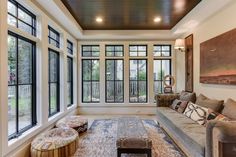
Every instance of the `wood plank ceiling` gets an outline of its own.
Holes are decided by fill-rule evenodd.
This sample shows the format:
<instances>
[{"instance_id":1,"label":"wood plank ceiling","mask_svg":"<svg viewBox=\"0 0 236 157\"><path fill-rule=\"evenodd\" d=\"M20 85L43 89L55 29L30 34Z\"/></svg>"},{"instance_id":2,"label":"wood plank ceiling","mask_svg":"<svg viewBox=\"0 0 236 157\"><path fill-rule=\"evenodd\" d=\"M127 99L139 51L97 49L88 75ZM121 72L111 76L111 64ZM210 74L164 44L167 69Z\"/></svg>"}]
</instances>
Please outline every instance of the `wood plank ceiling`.
<instances>
[{"instance_id":1,"label":"wood plank ceiling","mask_svg":"<svg viewBox=\"0 0 236 157\"><path fill-rule=\"evenodd\" d=\"M84 30L163 30L170 29L176 25L179 21L195 7L201 0L61 0L80 25ZM100 23L97 23L95 19L98 17L100 17L104 20ZM158 22L154 22L154 18L160 17L162 21Z\"/></svg>"}]
</instances>

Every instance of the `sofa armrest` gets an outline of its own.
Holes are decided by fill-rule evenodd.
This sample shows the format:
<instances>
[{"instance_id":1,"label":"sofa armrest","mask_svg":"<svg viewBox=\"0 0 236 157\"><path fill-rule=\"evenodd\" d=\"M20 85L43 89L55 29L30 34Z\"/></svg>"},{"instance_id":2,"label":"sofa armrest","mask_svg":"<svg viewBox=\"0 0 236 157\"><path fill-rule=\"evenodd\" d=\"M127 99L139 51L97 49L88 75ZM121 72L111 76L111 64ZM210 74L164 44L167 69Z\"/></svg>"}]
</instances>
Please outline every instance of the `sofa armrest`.
<instances>
[{"instance_id":1,"label":"sofa armrest","mask_svg":"<svg viewBox=\"0 0 236 157\"><path fill-rule=\"evenodd\" d=\"M227 121L220 121L212 120L207 123L206 132L206 157L223 157L236 156L236 122L231 121L225 122Z\"/></svg>"},{"instance_id":2,"label":"sofa armrest","mask_svg":"<svg viewBox=\"0 0 236 157\"><path fill-rule=\"evenodd\" d=\"M175 99L179 98L179 94L157 94L155 97L156 103L158 108L159 107L169 107Z\"/></svg>"}]
</instances>

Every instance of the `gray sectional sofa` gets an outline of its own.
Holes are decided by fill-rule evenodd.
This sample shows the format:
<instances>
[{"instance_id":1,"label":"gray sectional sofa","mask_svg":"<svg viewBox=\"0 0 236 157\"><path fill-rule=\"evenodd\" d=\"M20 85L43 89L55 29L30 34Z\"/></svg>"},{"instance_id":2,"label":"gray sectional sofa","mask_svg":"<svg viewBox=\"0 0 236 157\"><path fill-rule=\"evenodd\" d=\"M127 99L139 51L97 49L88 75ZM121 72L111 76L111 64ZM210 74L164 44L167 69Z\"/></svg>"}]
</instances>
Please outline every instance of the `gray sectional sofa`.
<instances>
[{"instance_id":1,"label":"gray sectional sofa","mask_svg":"<svg viewBox=\"0 0 236 157\"><path fill-rule=\"evenodd\" d=\"M160 94L155 97L157 104L157 120L161 126L172 138L176 143L184 152L187 156L192 157L236 157L236 122L234 121L227 122L212 120L209 121L206 126L200 125L183 114L176 111L171 108L170 107L172 103L175 99L182 99L182 100L195 102L197 96L193 93L182 92L180 95L176 94ZM234 113L233 118L231 115L231 119L236 117L236 111ZM207 103L211 104L212 101L204 101ZM232 109L236 108L236 106L233 106ZM196 100L200 103L202 102ZM222 107L220 110L222 111Z\"/></svg>"}]
</instances>

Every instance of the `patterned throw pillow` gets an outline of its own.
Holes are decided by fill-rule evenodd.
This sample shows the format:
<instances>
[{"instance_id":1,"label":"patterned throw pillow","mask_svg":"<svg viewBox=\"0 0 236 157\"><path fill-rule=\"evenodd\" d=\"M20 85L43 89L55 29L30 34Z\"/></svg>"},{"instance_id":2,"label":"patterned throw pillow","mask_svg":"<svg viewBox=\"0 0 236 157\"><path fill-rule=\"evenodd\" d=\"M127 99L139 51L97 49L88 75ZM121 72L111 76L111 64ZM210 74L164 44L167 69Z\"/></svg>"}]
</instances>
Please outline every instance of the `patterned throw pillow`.
<instances>
[{"instance_id":1,"label":"patterned throw pillow","mask_svg":"<svg viewBox=\"0 0 236 157\"><path fill-rule=\"evenodd\" d=\"M181 101L177 99L175 99L170 107L174 110L177 110L178 109L180 104L181 104Z\"/></svg>"},{"instance_id":2,"label":"patterned throw pillow","mask_svg":"<svg viewBox=\"0 0 236 157\"><path fill-rule=\"evenodd\" d=\"M185 110L188 104L188 101L181 101L181 104L179 106L177 111L180 113L183 113Z\"/></svg>"},{"instance_id":3,"label":"patterned throw pillow","mask_svg":"<svg viewBox=\"0 0 236 157\"><path fill-rule=\"evenodd\" d=\"M185 115L194 121L195 121L201 125L204 125L206 122L207 115L208 111L208 109L197 105L192 103L193 102L189 102L187 107L184 112L184 116Z\"/></svg>"}]
</instances>

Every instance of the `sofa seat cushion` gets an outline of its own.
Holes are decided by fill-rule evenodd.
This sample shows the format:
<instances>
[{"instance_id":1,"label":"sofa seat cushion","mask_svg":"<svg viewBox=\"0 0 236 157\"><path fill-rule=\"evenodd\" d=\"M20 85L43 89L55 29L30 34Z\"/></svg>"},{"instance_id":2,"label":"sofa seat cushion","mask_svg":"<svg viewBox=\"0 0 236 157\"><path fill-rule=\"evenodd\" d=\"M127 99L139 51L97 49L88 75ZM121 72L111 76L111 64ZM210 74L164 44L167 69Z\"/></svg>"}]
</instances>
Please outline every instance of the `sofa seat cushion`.
<instances>
[{"instance_id":1,"label":"sofa seat cushion","mask_svg":"<svg viewBox=\"0 0 236 157\"><path fill-rule=\"evenodd\" d=\"M193 157L197 157L204 156L205 148L206 129L205 127L200 125L192 120L188 118L184 115L177 112L167 107L158 107L157 110L157 119L160 123L167 131L177 142L177 143L181 143L184 148L188 151L187 154L192 156Z\"/></svg>"}]
</instances>

